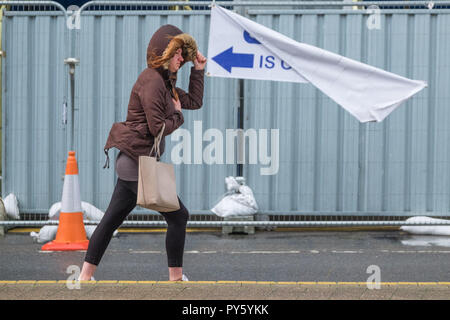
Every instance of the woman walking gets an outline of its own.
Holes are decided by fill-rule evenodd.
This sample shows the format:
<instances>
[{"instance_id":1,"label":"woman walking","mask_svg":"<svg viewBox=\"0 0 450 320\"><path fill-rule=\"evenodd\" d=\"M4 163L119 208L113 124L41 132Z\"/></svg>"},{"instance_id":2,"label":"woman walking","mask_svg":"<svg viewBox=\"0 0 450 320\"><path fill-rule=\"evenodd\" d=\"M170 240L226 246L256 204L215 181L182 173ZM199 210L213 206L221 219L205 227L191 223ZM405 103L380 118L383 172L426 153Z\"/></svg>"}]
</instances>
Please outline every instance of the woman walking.
<instances>
[{"instance_id":1,"label":"woman walking","mask_svg":"<svg viewBox=\"0 0 450 320\"><path fill-rule=\"evenodd\" d=\"M202 106L204 86L204 70L206 63L206 58L198 51L195 40L189 35L172 25L164 25L155 32L150 41L147 51L147 67L139 76L131 91L126 121L113 124L104 148L107 159L105 166L109 167L108 149L114 147L120 150L116 162L116 168L118 179L110 203L104 216L91 237L79 280L91 280L95 271L112 237L113 232L119 227L136 205L138 180L138 158L142 155L149 155L154 139L162 129L164 124L163 137L169 135L184 123L182 109L198 109ZM178 197L180 209L172 212L161 212L168 225L166 236L166 248L170 281L188 280L182 271L186 227L189 216L189 212ZM192 61L194 65L191 69L188 93L176 87L177 71L188 61ZM164 152L165 142L163 138L160 144L160 155Z\"/></svg>"}]
</instances>

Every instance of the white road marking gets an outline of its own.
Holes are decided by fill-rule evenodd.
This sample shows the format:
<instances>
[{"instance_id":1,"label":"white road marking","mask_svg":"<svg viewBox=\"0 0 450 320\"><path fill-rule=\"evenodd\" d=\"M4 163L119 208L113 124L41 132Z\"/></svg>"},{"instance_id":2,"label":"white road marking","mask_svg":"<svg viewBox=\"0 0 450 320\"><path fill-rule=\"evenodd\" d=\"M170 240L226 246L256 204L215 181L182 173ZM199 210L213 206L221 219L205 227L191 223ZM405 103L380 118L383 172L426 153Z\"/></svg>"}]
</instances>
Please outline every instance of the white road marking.
<instances>
[{"instance_id":1,"label":"white road marking","mask_svg":"<svg viewBox=\"0 0 450 320\"><path fill-rule=\"evenodd\" d=\"M330 252L335 253L352 253L350 254L357 253L365 253L361 250L357 251L347 250L340 251L336 250L333 250Z\"/></svg>"},{"instance_id":2,"label":"white road marking","mask_svg":"<svg viewBox=\"0 0 450 320\"><path fill-rule=\"evenodd\" d=\"M206 254L217 253L217 251L203 251L194 250L190 251L185 251L185 253L198 254Z\"/></svg>"},{"instance_id":3,"label":"white road marking","mask_svg":"<svg viewBox=\"0 0 450 320\"><path fill-rule=\"evenodd\" d=\"M443 251L435 250L431 250L423 251L425 250L417 251L409 250L411 251L386 251L389 253L430 253L434 254L439 253L450 253L450 251Z\"/></svg>"},{"instance_id":4,"label":"white road marking","mask_svg":"<svg viewBox=\"0 0 450 320\"><path fill-rule=\"evenodd\" d=\"M161 254L164 252L160 251L151 251L133 250L128 251L131 253L144 254ZM185 251L186 254L206 254L217 253L217 251L204 251L192 250L190 251Z\"/></svg>"},{"instance_id":5,"label":"white road marking","mask_svg":"<svg viewBox=\"0 0 450 320\"><path fill-rule=\"evenodd\" d=\"M320 251L318 250L301 251L297 250L283 251L265 251L261 250L251 251L232 251L230 252L222 251L222 253L227 254L291 254L310 253L314 254L325 253L329 252L339 254L357 254L368 253L371 251L357 250L334 250L328 251L325 249ZM445 250L384 250L376 250L377 252L395 254L450 254L450 250L445 251ZM130 249L129 252L135 254L162 254L166 251L156 251L134 250ZM192 250L190 251L185 251L186 254L216 254L220 252L216 251L206 251ZM54 253L58 251L41 251L40 249L39 253Z\"/></svg>"},{"instance_id":6,"label":"white road marking","mask_svg":"<svg viewBox=\"0 0 450 320\"><path fill-rule=\"evenodd\" d=\"M291 254L300 253L300 251L243 251L245 252L237 251L232 251L229 253L234 254L281 254Z\"/></svg>"}]
</instances>

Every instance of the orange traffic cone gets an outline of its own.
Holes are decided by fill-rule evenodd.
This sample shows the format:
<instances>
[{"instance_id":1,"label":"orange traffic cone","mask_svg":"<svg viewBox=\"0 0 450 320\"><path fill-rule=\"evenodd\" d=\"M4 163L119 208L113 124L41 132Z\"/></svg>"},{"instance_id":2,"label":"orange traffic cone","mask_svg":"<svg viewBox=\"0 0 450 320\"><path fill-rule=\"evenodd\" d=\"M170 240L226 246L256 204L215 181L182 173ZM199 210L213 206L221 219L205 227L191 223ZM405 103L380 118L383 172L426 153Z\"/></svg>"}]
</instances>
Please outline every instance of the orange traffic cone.
<instances>
[{"instance_id":1,"label":"orange traffic cone","mask_svg":"<svg viewBox=\"0 0 450 320\"><path fill-rule=\"evenodd\" d=\"M74 151L69 151L69 155L67 161L63 190L61 205L61 211L59 217L59 224L55 240L45 244L42 248L43 251L60 251L87 250L89 241L87 239L83 221L83 215L81 207L80 191L78 177L78 169Z\"/></svg>"}]
</instances>

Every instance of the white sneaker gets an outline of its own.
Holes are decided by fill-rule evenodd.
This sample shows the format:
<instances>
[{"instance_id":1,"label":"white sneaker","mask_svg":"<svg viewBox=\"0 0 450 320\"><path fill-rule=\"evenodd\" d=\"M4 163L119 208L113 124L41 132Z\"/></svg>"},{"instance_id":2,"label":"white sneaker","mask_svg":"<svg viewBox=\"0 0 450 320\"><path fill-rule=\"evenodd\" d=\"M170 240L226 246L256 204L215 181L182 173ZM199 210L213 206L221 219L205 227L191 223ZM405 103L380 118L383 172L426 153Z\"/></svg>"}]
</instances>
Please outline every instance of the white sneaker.
<instances>
[{"instance_id":1,"label":"white sneaker","mask_svg":"<svg viewBox=\"0 0 450 320\"><path fill-rule=\"evenodd\" d=\"M182 281L189 281L187 277L185 277L187 276L183 274L182 277Z\"/></svg>"}]
</instances>

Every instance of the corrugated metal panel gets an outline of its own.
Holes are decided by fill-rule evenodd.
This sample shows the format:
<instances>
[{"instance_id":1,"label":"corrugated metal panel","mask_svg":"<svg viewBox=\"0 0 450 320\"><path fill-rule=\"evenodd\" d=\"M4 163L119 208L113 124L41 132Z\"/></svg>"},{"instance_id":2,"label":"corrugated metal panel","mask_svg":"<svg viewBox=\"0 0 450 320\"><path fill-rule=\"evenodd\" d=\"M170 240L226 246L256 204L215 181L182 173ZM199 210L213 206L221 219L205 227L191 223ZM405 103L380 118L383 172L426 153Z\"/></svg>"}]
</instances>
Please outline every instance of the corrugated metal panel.
<instances>
[{"instance_id":1,"label":"corrugated metal panel","mask_svg":"<svg viewBox=\"0 0 450 320\"><path fill-rule=\"evenodd\" d=\"M290 211L309 213L318 212L358 212L362 214L425 213L430 215L449 212L450 206L450 134L448 123L450 119L448 90L450 69L448 62L450 35L446 30L450 30L450 14L416 14L412 11L394 14L381 14L381 30L366 28L367 15L342 13L310 14L306 12L273 14L268 11L264 14L254 14L251 18L298 41L321 47L328 50L413 79L421 79L428 82L429 87L415 96L390 115L384 122L362 124L326 96L308 84L279 83L267 81L245 81L246 89L246 129L277 128L280 132L280 162L278 175L264 176L260 174L260 166L247 166L246 176L263 210Z\"/></svg>"},{"instance_id":2,"label":"corrugated metal panel","mask_svg":"<svg viewBox=\"0 0 450 320\"><path fill-rule=\"evenodd\" d=\"M63 15L56 12L36 16L16 15L6 11L3 20L3 47L7 55L3 62L3 111L3 168L2 195L5 196L12 192L18 197L20 209L33 209L49 208L49 204L60 201L64 170L66 132L62 122L64 95L67 87L65 77L67 73L64 66L65 50L65 20Z\"/></svg>"},{"instance_id":3,"label":"corrugated metal panel","mask_svg":"<svg viewBox=\"0 0 450 320\"><path fill-rule=\"evenodd\" d=\"M450 210L450 131L446 122L450 121L448 88L450 83L449 48L450 11L433 14L408 11L382 14L382 30L368 30L365 25L367 16L362 12L337 11L317 12L296 11L252 14L251 18L290 37L411 78L426 80L430 86L412 98L381 123L361 124L327 97L310 85L264 81L245 81L245 129L279 129L280 152L279 169L277 175L261 175L260 169L269 165L244 165L244 172L262 211L321 213L399 214L424 213L441 216ZM2 194L16 193L22 211L47 210L52 203L60 200L65 161L67 154L67 127L61 124L62 105L68 92L67 84L68 72L62 61L70 55L64 44L65 22L63 17L45 13L36 16L8 13L3 29L3 44L8 53L3 74L4 174ZM145 67L145 54L148 41L155 30L165 23L171 23L192 34L205 54L208 40L209 12L110 12L106 13L87 11L83 13L81 28L74 39L75 56L81 58L76 70L75 148L79 163L82 200L90 202L105 211L115 183L114 162L109 170L103 170L104 156L102 149L112 123L125 120L130 91L138 75ZM209 128L219 129L225 139L227 129L237 128L238 79L206 78L204 105L200 111L185 111L185 122L182 128L190 131L192 148L195 140L195 124L202 124L201 135ZM180 196L191 211L210 209L224 192L224 177L236 173L236 165L217 164L208 166L202 158L199 164L175 165ZM178 85L187 90L189 71L186 66L180 73ZM179 142L166 140L166 152L162 160L170 162L170 153ZM203 149L210 143L205 141L201 144Z\"/></svg>"}]
</instances>

